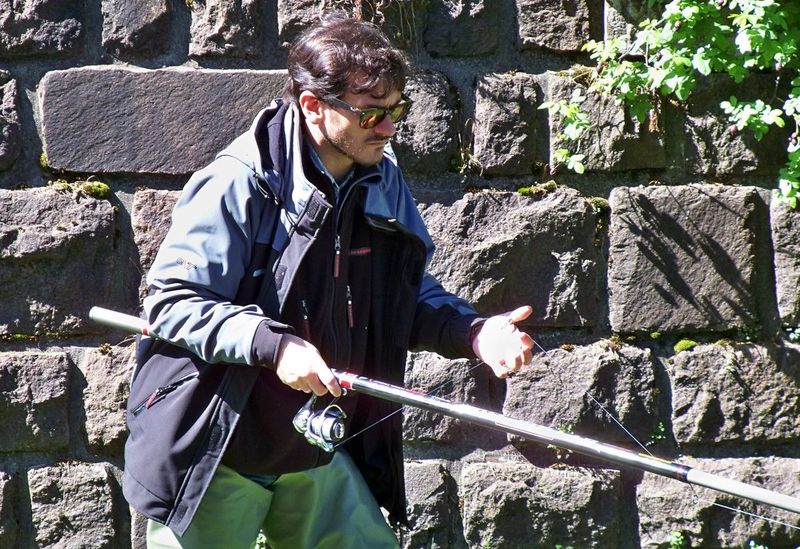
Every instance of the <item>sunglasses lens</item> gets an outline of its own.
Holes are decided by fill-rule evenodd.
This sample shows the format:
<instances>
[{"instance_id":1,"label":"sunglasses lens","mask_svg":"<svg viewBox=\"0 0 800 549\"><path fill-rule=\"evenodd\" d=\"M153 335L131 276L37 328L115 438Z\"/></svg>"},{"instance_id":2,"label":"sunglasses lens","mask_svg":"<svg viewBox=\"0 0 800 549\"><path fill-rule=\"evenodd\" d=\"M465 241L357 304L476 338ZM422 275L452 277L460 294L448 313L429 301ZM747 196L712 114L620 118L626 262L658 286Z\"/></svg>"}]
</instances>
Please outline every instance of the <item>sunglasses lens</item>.
<instances>
[{"instance_id":1,"label":"sunglasses lens","mask_svg":"<svg viewBox=\"0 0 800 549\"><path fill-rule=\"evenodd\" d=\"M365 109L360 111L359 122L360 127L364 129L371 129L381 123L386 116L389 116L393 123L397 123L404 119L410 110L411 102L404 101L387 109L383 108L375 108Z\"/></svg>"},{"instance_id":2,"label":"sunglasses lens","mask_svg":"<svg viewBox=\"0 0 800 549\"><path fill-rule=\"evenodd\" d=\"M371 129L378 125L386 116L386 111L382 109L366 109L361 111L359 122L360 127L364 129Z\"/></svg>"},{"instance_id":3,"label":"sunglasses lens","mask_svg":"<svg viewBox=\"0 0 800 549\"><path fill-rule=\"evenodd\" d=\"M394 106L388 113L393 123L397 123L404 119L408 113L410 108L410 103L404 102Z\"/></svg>"}]
</instances>

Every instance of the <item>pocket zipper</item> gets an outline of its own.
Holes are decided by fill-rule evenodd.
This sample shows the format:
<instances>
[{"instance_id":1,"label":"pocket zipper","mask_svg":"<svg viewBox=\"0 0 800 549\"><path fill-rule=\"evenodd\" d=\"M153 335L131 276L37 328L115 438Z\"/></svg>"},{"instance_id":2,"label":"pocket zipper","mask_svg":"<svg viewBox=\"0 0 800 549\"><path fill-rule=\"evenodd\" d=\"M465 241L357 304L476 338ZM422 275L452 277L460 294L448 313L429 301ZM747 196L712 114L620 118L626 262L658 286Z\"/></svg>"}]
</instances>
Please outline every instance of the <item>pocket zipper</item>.
<instances>
[{"instance_id":1,"label":"pocket zipper","mask_svg":"<svg viewBox=\"0 0 800 549\"><path fill-rule=\"evenodd\" d=\"M154 391L143 401L133 409L131 413L135 416L142 412L144 409L148 409L157 402L161 400L164 396L172 392L186 382L198 377L198 373L196 372L179 379L167 385L159 387Z\"/></svg>"}]
</instances>

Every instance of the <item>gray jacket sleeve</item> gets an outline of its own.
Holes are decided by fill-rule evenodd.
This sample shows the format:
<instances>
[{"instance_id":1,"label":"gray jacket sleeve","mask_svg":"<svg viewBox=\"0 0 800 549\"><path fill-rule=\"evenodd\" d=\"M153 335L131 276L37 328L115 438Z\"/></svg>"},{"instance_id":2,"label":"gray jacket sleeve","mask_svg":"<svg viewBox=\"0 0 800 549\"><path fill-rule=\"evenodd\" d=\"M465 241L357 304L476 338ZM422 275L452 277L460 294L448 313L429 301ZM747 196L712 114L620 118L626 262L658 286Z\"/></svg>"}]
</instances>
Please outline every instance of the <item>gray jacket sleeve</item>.
<instances>
[{"instance_id":1,"label":"gray jacket sleeve","mask_svg":"<svg viewBox=\"0 0 800 549\"><path fill-rule=\"evenodd\" d=\"M264 220L264 197L255 189L245 167L237 161L228 157L221 157L206 168L194 174L187 184L173 211L171 226L147 275L150 294L144 301L144 309L153 334L193 352L206 361L272 366L282 335L289 328L266 318L263 311L255 305L240 305L232 303L250 262L254 244Z\"/></svg>"}]
</instances>

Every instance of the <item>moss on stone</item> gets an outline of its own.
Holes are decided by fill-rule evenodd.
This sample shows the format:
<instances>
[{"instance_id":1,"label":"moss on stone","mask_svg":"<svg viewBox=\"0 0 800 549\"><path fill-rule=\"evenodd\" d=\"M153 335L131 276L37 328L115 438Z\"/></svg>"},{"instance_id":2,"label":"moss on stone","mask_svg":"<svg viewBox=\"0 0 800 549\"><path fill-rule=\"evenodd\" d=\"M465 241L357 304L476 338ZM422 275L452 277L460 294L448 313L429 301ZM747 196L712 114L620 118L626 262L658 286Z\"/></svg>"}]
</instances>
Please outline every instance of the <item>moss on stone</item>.
<instances>
[{"instance_id":1,"label":"moss on stone","mask_svg":"<svg viewBox=\"0 0 800 549\"><path fill-rule=\"evenodd\" d=\"M82 194L98 199L108 199L112 193L110 187L105 183L98 181L82 181L80 185L79 189Z\"/></svg>"},{"instance_id":2,"label":"moss on stone","mask_svg":"<svg viewBox=\"0 0 800 549\"><path fill-rule=\"evenodd\" d=\"M677 353L690 350L697 346L699 342L689 339L681 339L674 345L673 350Z\"/></svg>"}]
</instances>

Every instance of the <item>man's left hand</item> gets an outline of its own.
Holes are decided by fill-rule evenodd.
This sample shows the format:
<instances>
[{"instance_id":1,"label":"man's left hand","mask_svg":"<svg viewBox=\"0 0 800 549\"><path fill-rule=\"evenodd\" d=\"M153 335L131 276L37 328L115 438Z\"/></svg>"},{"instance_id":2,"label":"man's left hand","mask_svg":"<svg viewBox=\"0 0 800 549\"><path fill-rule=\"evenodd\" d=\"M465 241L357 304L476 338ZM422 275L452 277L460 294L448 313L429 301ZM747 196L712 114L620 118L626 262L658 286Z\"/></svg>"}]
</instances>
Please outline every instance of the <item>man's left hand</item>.
<instances>
[{"instance_id":1,"label":"man's left hand","mask_svg":"<svg viewBox=\"0 0 800 549\"><path fill-rule=\"evenodd\" d=\"M532 357L532 350L534 343L530 335L519 330L516 324L529 317L532 312L531 306L524 306L507 313L490 317L483 325L472 341L472 348L476 355L484 362L491 367L497 377L503 379L516 372L524 365L530 364Z\"/></svg>"}]
</instances>

